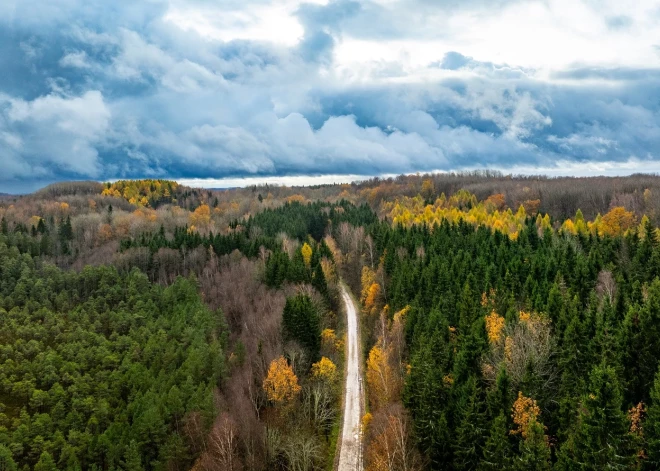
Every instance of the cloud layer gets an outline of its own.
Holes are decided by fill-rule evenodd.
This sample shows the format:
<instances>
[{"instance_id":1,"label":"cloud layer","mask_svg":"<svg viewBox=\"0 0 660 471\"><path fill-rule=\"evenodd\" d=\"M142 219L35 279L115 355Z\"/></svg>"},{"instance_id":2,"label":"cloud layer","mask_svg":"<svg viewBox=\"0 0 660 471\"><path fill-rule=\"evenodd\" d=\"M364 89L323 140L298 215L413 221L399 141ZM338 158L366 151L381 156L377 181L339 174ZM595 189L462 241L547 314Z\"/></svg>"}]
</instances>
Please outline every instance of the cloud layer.
<instances>
[{"instance_id":1,"label":"cloud layer","mask_svg":"<svg viewBox=\"0 0 660 471\"><path fill-rule=\"evenodd\" d=\"M11 0L0 5L0 192L28 190L46 181L77 178L105 179L152 176L182 179L280 177L303 175L365 175L481 167L508 169L600 168L642 171L658 167L660 143L660 43L660 9L654 1L641 0L631 7L609 0L484 1L378 0L296 0L103 2L99 0Z\"/></svg>"}]
</instances>

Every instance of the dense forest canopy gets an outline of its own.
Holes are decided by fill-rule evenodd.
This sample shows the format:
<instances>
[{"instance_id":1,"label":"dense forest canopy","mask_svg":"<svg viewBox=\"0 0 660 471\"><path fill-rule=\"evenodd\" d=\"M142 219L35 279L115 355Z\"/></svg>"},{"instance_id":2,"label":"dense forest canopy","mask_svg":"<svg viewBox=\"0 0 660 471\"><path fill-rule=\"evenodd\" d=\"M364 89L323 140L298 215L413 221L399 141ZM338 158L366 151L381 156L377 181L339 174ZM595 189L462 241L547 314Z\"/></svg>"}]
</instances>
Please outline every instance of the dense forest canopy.
<instances>
[{"instance_id":1,"label":"dense forest canopy","mask_svg":"<svg viewBox=\"0 0 660 471\"><path fill-rule=\"evenodd\" d=\"M214 420L213 392L226 374L224 343L226 332L223 318L205 307L193 281L180 279L167 288L151 284L145 275L137 270L122 275L113 267L87 267L80 273L60 271L8 246L0 235L0 345L0 401L2 405L0 441L11 451L16 462L32 467L50 458L62 469L114 468L127 465L161 468L167 463L176 467L190 466L194 455L190 452L202 437L200 432Z\"/></svg>"},{"instance_id":2,"label":"dense forest canopy","mask_svg":"<svg viewBox=\"0 0 660 471\"><path fill-rule=\"evenodd\" d=\"M113 183L76 182L53 185L31 195L0 199L0 469L95 469L316 470L332 468L339 430L345 328L338 293L343 279L360 302L367 406L363 419L365 467L370 471L395 470L659 469L660 465L660 277L660 177L574 178L515 177L486 172L416 175L349 184L298 188L263 186L223 191L194 189L163 180L120 181Z\"/></svg>"}]
</instances>

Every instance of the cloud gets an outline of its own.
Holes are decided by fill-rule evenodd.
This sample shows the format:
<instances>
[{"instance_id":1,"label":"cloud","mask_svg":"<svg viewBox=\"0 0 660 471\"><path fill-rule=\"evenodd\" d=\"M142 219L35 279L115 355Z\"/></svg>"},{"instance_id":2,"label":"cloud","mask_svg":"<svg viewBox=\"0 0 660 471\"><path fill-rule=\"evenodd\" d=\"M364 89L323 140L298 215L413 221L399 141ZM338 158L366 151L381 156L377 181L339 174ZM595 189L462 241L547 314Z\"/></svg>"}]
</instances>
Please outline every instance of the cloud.
<instances>
[{"instance_id":1,"label":"cloud","mask_svg":"<svg viewBox=\"0 0 660 471\"><path fill-rule=\"evenodd\" d=\"M102 94L97 91L89 91L81 96L73 97L60 96L52 94L29 101L20 100L0 95L0 107L3 111L0 129L0 149L7 156L4 169L4 178L22 178L47 175L51 172L91 177L101 176L101 166L98 157L98 148L102 145L110 120L110 113L104 102Z\"/></svg>"},{"instance_id":2,"label":"cloud","mask_svg":"<svg viewBox=\"0 0 660 471\"><path fill-rule=\"evenodd\" d=\"M641 171L660 156L660 57L655 33L659 19L652 0L626 5L609 0L595 4L588 0L509 1L353 0L257 0L220 2L169 0L130 3L72 0L57 2L29 0L0 4L0 126L1 188L33 188L37 182L71 178L107 179L146 176L181 178L289 178L304 175L363 175L470 168L553 168L559 160L588 168L625 169L636 163Z\"/></svg>"}]
</instances>

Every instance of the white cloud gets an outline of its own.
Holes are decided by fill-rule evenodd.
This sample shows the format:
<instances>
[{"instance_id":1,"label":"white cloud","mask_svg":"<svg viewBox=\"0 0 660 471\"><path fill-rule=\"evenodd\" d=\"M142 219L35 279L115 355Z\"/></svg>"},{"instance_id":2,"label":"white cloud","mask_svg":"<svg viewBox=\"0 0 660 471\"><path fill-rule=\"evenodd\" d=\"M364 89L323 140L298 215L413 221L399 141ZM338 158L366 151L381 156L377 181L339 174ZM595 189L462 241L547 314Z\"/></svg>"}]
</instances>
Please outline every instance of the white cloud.
<instances>
[{"instance_id":1,"label":"white cloud","mask_svg":"<svg viewBox=\"0 0 660 471\"><path fill-rule=\"evenodd\" d=\"M6 129L2 132L5 142L16 151L12 153L19 158L21 165L14 168L15 176L26 176L34 173L47 174L46 168L53 166L58 169L86 176L97 176L101 169L99 164L97 147L102 143L109 127L110 113L100 92L96 91L89 91L80 96L72 97L56 95L48 95L27 101L0 94L0 103L4 109L4 120ZM18 131L22 137L17 136Z\"/></svg>"},{"instance_id":2,"label":"white cloud","mask_svg":"<svg viewBox=\"0 0 660 471\"><path fill-rule=\"evenodd\" d=\"M268 2L246 5L242 8L231 8L226 5L216 6L184 5L172 6L164 17L164 21L168 22L185 31L193 31L203 37L215 40L229 41L238 39L243 40L262 41L291 46L297 44L304 34L304 29L296 17L295 12L303 1L280 0L275 2ZM322 2L307 2L311 3L324 3Z\"/></svg>"},{"instance_id":3,"label":"white cloud","mask_svg":"<svg viewBox=\"0 0 660 471\"><path fill-rule=\"evenodd\" d=\"M82 51L78 51L69 53L62 57L59 62L60 66L65 67L72 67L82 69L89 69L93 67L89 62L86 52Z\"/></svg>"}]
</instances>

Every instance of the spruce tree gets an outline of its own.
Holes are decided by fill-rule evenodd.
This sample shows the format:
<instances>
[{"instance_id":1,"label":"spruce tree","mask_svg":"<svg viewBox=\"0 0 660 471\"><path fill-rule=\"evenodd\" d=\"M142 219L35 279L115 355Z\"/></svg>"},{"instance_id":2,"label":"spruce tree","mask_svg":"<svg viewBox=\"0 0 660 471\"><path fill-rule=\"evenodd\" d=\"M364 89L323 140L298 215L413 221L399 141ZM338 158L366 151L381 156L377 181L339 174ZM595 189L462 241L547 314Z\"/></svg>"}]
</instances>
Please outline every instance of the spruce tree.
<instances>
[{"instance_id":1,"label":"spruce tree","mask_svg":"<svg viewBox=\"0 0 660 471\"><path fill-rule=\"evenodd\" d=\"M502 412L495 419L492 423L489 435L483 449L483 457L477 468L480 471L504 471L512 469L512 452L507 423L508 423L506 415Z\"/></svg>"},{"instance_id":2,"label":"spruce tree","mask_svg":"<svg viewBox=\"0 0 660 471\"><path fill-rule=\"evenodd\" d=\"M283 313L282 324L284 329L285 339L297 341L307 352L310 356L310 360L315 361L319 355L320 347L320 323L319 314L316 307L309 296L300 294L293 297L287 298Z\"/></svg>"},{"instance_id":3,"label":"spruce tree","mask_svg":"<svg viewBox=\"0 0 660 471\"><path fill-rule=\"evenodd\" d=\"M482 450L481 450L486 431L485 422L485 415L482 409L483 400L480 396L479 391L475 377L473 375L464 386L459 391L464 402L459 413L459 420L455 435L454 448L454 469L459 470L475 470L481 458Z\"/></svg>"},{"instance_id":4,"label":"spruce tree","mask_svg":"<svg viewBox=\"0 0 660 471\"><path fill-rule=\"evenodd\" d=\"M632 455L627 420L621 409L622 401L619 383L614 368L602 363L594 368L590 376L590 383L587 389L587 394L583 397L576 427L560 450L558 468L564 470L625 469L631 462Z\"/></svg>"},{"instance_id":5,"label":"spruce tree","mask_svg":"<svg viewBox=\"0 0 660 471\"><path fill-rule=\"evenodd\" d=\"M648 288L646 301L640 306L633 306L629 309L622 326L619 341L622 352L622 365L626 380L626 399L632 404L642 401L648 401L648 393L652 387L654 378L657 371L660 358L660 311L660 279L655 279Z\"/></svg>"},{"instance_id":6,"label":"spruce tree","mask_svg":"<svg viewBox=\"0 0 660 471\"><path fill-rule=\"evenodd\" d=\"M318 263L315 268L313 273L312 280L312 284L326 299L328 296L328 288L327 283L322 267L320 263Z\"/></svg>"},{"instance_id":7,"label":"spruce tree","mask_svg":"<svg viewBox=\"0 0 660 471\"><path fill-rule=\"evenodd\" d=\"M507 416L511 408L513 402L513 398L511 394L511 381L505 367L501 367L497 377L495 386L489 393L487 399L490 416L495 418L502 414Z\"/></svg>"},{"instance_id":8,"label":"spruce tree","mask_svg":"<svg viewBox=\"0 0 660 471\"><path fill-rule=\"evenodd\" d=\"M653 387L650 393L650 403L647 412L647 416L643 428L648 458L644 469L660 469L660 370L656 375Z\"/></svg>"},{"instance_id":9,"label":"spruce tree","mask_svg":"<svg viewBox=\"0 0 660 471\"><path fill-rule=\"evenodd\" d=\"M544 429L543 425L533 418L527 425L526 434L525 438L520 443L520 454L515 463L515 469L518 471L550 471L551 467L551 454L547 437L544 433Z\"/></svg>"}]
</instances>

